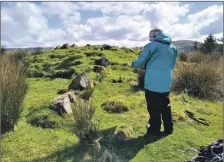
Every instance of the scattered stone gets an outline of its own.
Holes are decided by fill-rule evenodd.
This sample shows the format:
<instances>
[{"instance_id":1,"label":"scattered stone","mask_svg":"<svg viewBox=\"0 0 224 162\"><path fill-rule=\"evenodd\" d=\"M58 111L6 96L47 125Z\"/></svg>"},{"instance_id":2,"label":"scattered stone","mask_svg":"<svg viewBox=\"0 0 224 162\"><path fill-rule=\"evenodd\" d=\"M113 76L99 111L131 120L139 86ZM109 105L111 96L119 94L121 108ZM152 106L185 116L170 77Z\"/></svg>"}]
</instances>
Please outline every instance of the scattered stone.
<instances>
[{"instance_id":1,"label":"scattered stone","mask_svg":"<svg viewBox=\"0 0 224 162\"><path fill-rule=\"evenodd\" d=\"M126 112L130 109L129 108L124 102L120 101L108 101L102 104L102 105L105 111L107 111L109 113L121 113Z\"/></svg>"},{"instance_id":2,"label":"scattered stone","mask_svg":"<svg viewBox=\"0 0 224 162\"><path fill-rule=\"evenodd\" d=\"M64 45L60 48L63 49L68 49L69 45L70 44L62 44Z\"/></svg>"},{"instance_id":3,"label":"scattered stone","mask_svg":"<svg viewBox=\"0 0 224 162\"><path fill-rule=\"evenodd\" d=\"M109 50L113 47L112 46L105 44L101 47L101 50Z\"/></svg>"},{"instance_id":4,"label":"scattered stone","mask_svg":"<svg viewBox=\"0 0 224 162\"><path fill-rule=\"evenodd\" d=\"M94 66L93 71L97 73L98 73L103 70L103 67L98 66Z\"/></svg>"},{"instance_id":5,"label":"scattered stone","mask_svg":"<svg viewBox=\"0 0 224 162\"><path fill-rule=\"evenodd\" d=\"M121 77L118 79L112 79L112 83L122 83L123 81Z\"/></svg>"},{"instance_id":6,"label":"scattered stone","mask_svg":"<svg viewBox=\"0 0 224 162\"><path fill-rule=\"evenodd\" d=\"M122 64L120 65L122 66L128 66L128 63L124 63Z\"/></svg>"},{"instance_id":7,"label":"scattered stone","mask_svg":"<svg viewBox=\"0 0 224 162\"><path fill-rule=\"evenodd\" d=\"M95 89L91 88L89 89L88 89L82 92L80 95L81 98L87 100L90 98L94 90Z\"/></svg>"},{"instance_id":8,"label":"scattered stone","mask_svg":"<svg viewBox=\"0 0 224 162\"><path fill-rule=\"evenodd\" d=\"M110 64L109 60L105 57L101 57L100 59L96 60L95 61L95 65L105 66L106 67L110 65Z\"/></svg>"},{"instance_id":9,"label":"scattered stone","mask_svg":"<svg viewBox=\"0 0 224 162\"><path fill-rule=\"evenodd\" d=\"M85 74L80 74L76 76L76 78L71 81L73 82L69 85L68 89L71 90L69 89L76 90L81 90L86 89L91 87L91 83L89 75L88 75L84 73Z\"/></svg>"},{"instance_id":10,"label":"scattered stone","mask_svg":"<svg viewBox=\"0 0 224 162\"><path fill-rule=\"evenodd\" d=\"M111 65L119 65L119 63L115 62L111 62Z\"/></svg>"},{"instance_id":11,"label":"scattered stone","mask_svg":"<svg viewBox=\"0 0 224 162\"><path fill-rule=\"evenodd\" d=\"M71 114L72 112L72 102L73 104L76 100L75 96L73 92L69 92L64 94L63 94L54 98L50 106L50 109L52 109L56 111L59 115L63 115L64 113Z\"/></svg>"},{"instance_id":12,"label":"scattered stone","mask_svg":"<svg viewBox=\"0 0 224 162\"><path fill-rule=\"evenodd\" d=\"M63 94L67 92L67 89L60 89L62 90L58 90L57 93L58 94Z\"/></svg>"},{"instance_id":13,"label":"scattered stone","mask_svg":"<svg viewBox=\"0 0 224 162\"><path fill-rule=\"evenodd\" d=\"M70 47L78 47L76 46L78 45L74 44Z\"/></svg>"}]
</instances>

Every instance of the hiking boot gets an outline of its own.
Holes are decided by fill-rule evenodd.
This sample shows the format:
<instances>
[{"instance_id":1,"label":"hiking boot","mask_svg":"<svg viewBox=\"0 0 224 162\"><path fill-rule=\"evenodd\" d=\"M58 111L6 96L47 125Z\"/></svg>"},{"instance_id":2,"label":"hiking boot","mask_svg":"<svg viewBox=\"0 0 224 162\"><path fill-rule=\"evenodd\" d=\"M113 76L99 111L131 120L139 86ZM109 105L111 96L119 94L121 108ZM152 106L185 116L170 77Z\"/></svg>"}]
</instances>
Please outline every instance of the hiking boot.
<instances>
[{"instance_id":1,"label":"hiking boot","mask_svg":"<svg viewBox=\"0 0 224 162\"><path fill-rule=\"evenodd\" d=\"M157 135L151 133L147 133L142 136L145 140L146 139L154 140L157 139L159 136L159 134Z\"/></svg>"},{"instance_id":2,"label":"hiking boot","mask_svg":"<svg viewBox=\"0 0 224 162\"><path fill-rule=\"evenodd\" d=\"M147 133L143 136L144 141L144 145L150 144L150 143L154 142L159 139L159 135L155 135Z\"/></svg>"},{"instance_id":3,"label":"hiking boot","mask_svg":"<svg viewBox=\"0 0 224 162\"><path fill-rule=\"evenodd\" d=\"M173 133L173 130L164 130L164 134L165 133L169 135Z\"/></svg>"}]
</instances>

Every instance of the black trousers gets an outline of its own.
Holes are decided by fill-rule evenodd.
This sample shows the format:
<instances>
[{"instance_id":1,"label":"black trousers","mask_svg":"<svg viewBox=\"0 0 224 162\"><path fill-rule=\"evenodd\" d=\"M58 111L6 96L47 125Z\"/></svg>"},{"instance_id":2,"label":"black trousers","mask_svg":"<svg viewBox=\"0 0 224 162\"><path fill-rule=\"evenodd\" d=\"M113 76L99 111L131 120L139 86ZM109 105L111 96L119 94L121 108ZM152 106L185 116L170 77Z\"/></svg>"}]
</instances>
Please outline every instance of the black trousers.
<instances>
[{"instance_id":1,"label":"black trousers","mask_svg":"<svg viewBox=\"0 0 224 162\"><path fill-rule=\"evenodd\" d=\"M173 131L173 126L171 108L169 96L169 92L163 93L153 92L146 89L145 90L145 96L147 104L147 108L150 116L149 121L149 126L147 129L147 133L149 133L157 135L160 133L161 125L161 117L162 115L162 119L165 132L166 131Z\"/></svg>"}]
</instances>

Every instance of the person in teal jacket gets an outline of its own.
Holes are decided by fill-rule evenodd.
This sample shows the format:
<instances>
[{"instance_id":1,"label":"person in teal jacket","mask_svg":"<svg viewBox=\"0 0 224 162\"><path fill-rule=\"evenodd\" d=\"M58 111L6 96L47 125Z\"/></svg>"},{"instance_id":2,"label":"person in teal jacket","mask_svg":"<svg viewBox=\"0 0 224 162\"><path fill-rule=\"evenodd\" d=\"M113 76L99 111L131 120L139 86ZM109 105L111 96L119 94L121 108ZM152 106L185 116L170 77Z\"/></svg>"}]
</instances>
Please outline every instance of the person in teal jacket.
<instances>
[{"instance_id":1,"label":"person in teal jacket","mask_svg":"<svg viewBox=\"0 0 224 162\"><path fill-rule=\"evenodd\" d=\"M146 69L145 76L144 84L145 92L145 96L147 103L147 108L150 116L148 125L147 126L147 132L144 137L148 137L150 135L157 136L160 134L161 124L161 115L162 117L164 129L164 132L168 134L172 134L173 130L171 107L169 97L170 90L172 82L172 76L173 70L176 64L177 52L176 47L171 44L171 38L165 34L161 29L156 28L156 29L151 30L149 35L150 41L149 43L145 45L143 50L141 54L138 59L132 62L131 67L135 69L144 68Z\"/></svg>"}]
</instances>

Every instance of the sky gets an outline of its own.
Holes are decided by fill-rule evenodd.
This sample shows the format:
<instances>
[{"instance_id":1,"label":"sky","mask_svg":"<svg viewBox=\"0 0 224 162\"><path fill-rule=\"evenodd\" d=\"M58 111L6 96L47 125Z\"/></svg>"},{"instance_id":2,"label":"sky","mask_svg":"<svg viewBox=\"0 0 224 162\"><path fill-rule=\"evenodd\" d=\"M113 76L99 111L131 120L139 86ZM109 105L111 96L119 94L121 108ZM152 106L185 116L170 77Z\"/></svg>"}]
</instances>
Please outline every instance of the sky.
<instances>
[{"instance_id":1,"label":"sky","mask_svg":"<svg viewBox=\"0 0 224 162\"><path fill-rule=\"evenodd\" d=\"M203 41L208 34L212 33L215 37L219 38L223 37L223 2L1 2L1 44L8 48L31 47L53 47L67 43L80 45L93 44L105 44L130 47L137 46L143 46L149 42L148 36L150 29L156 26L160 28L175 41L178 40L192 40Z\"/></svg>"}]
</instances>

